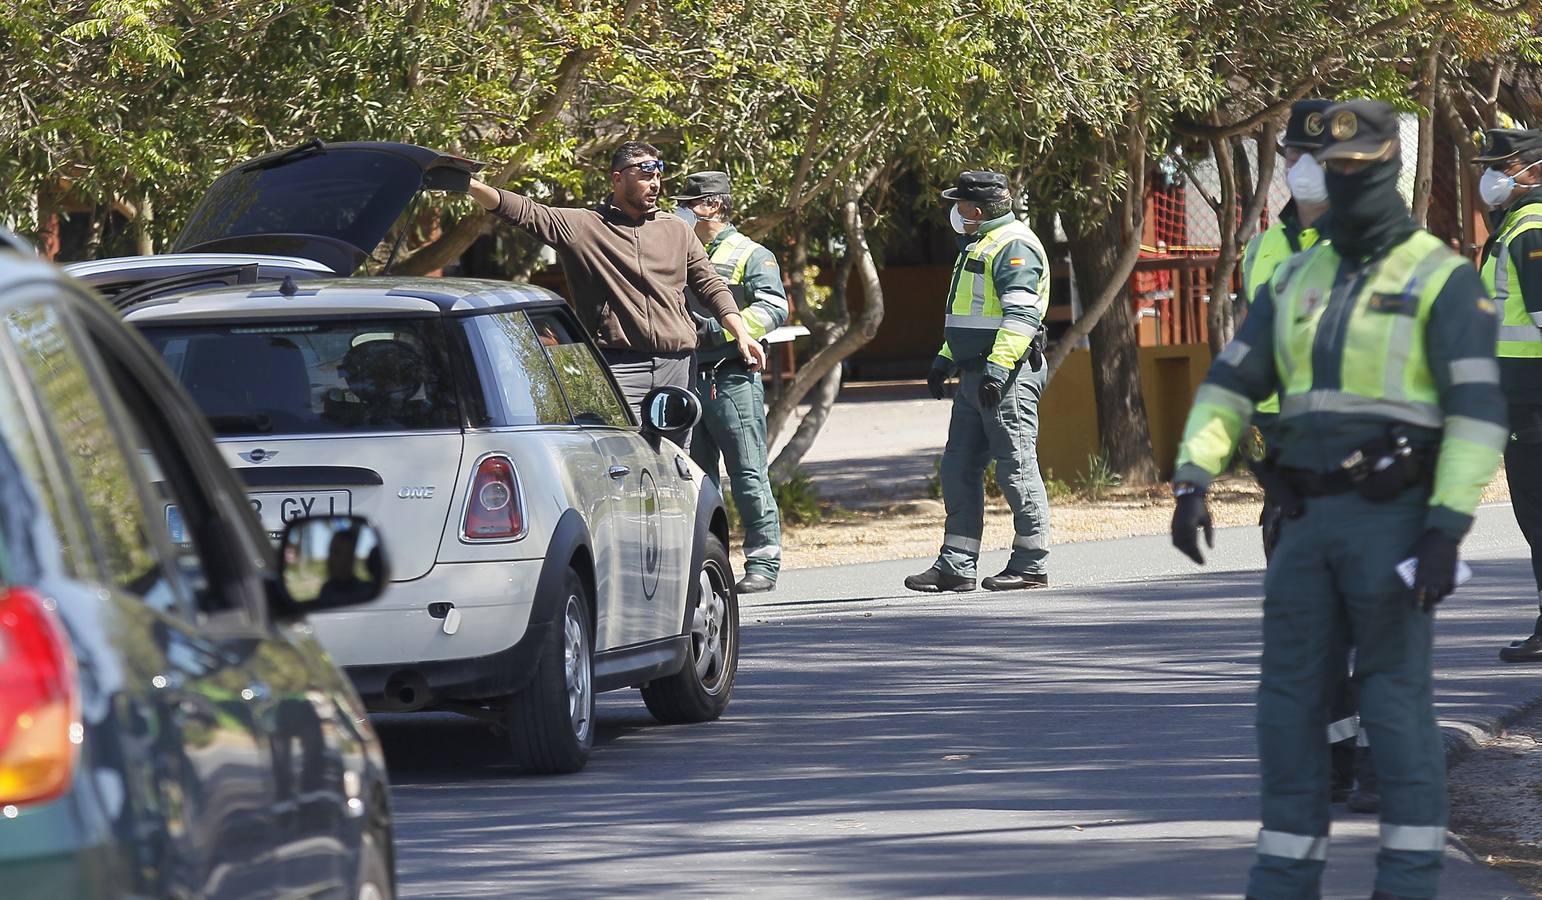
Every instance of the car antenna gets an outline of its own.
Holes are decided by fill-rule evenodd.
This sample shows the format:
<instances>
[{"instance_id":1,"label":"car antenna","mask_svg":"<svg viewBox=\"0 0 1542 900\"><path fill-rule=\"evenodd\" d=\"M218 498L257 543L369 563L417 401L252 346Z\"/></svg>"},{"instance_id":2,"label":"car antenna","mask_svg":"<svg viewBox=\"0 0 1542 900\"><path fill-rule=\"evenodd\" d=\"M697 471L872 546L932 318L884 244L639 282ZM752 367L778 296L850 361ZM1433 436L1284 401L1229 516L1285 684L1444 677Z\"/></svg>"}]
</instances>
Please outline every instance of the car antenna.
<instances>
[{"instance_id":1,"label":"car antenna","mask_svg":"<svg viewBox=\"0 0 1542 900\"><path fill-rule=\"evenodd\" d=\"M286 274L278 290L283 296L292 298L297 294L297 287L292 276Z\"/></svg>"}]
</instances>

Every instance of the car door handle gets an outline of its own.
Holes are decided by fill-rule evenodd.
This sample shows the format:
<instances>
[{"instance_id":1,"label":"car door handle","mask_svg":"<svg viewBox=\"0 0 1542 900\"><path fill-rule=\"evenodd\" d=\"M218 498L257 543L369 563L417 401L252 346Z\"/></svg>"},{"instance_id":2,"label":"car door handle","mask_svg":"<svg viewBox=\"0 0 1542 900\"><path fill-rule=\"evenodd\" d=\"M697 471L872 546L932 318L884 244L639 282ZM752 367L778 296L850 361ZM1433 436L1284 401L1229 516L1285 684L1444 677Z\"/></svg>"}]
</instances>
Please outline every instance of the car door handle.
<instances>
[{"instance_id":1,"label":"car door handle","mask_svg":"<svg viewBox=\"0 0 1542 900\"><path fill-rule=\"evenodd\" d=\"M630 472L630 468L623 465L614 465L608 468L608 473L611 478L616 479L625 478Z\"/></svg>"}]
</instances>

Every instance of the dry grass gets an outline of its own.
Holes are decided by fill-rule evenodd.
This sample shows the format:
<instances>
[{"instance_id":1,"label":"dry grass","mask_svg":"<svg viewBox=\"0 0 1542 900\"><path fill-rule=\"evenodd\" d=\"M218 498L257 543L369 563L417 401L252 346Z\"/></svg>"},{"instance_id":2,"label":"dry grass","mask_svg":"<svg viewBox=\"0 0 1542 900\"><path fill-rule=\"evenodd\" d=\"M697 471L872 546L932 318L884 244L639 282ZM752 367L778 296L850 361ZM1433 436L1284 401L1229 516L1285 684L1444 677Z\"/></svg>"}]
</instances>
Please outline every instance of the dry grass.
<instances>
[{"instance_id":1,"label":"dry grass","mask_svg":"<svg viewBox=\"0 0 1542 900\"><path fill-rule=\"evenodd\" d=\"M920 500L896 503L880 511L826 510L824 522L812 526L783 528L784 567L801 568L930 556L937 551L943 532L944 511L940 501ZM1099 503L1069 498L1051 503L1051 541L1058 544L1164 533L1169 529L1173 504L1166 484L1137 488L1115 488ZM1249 475L1219 478L1210 491L1210 508L1217 527L1256 524L1263 493ZM1010 512L1002 500L988 501L983 545L987 550L1009 547L1013 536ZM1502 469L1485 493L1484 502L1508 500L1508 489ZM743 566L735 547L735 568Z\"/></svg>"}]
</instances>

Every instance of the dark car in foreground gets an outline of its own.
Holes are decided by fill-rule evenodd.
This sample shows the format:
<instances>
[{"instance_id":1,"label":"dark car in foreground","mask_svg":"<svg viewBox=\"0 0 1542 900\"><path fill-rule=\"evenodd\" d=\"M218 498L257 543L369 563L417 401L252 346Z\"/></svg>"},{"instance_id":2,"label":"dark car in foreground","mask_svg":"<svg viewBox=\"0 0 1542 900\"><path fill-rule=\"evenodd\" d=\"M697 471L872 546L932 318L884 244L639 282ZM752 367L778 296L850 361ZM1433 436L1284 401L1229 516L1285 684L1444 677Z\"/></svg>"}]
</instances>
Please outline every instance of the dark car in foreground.
<instances>
[{"instance_id":1,"label":"dark car in foreground","mask_svg":"<svg viewBox=\"0 0 1542 900\"><path fill-rule=\"evenodd\" d=\"M388 787L381 752L361 702L310 633L306 612L372 600L389 578L375 529L356 517L301 518L286 525L276 554L238 484L215 450L203 418L148 348L107 306L49 265L0 240L0 815L0 896L26 898L391 897L394 891Z\"/></svg>"}]
</instances>

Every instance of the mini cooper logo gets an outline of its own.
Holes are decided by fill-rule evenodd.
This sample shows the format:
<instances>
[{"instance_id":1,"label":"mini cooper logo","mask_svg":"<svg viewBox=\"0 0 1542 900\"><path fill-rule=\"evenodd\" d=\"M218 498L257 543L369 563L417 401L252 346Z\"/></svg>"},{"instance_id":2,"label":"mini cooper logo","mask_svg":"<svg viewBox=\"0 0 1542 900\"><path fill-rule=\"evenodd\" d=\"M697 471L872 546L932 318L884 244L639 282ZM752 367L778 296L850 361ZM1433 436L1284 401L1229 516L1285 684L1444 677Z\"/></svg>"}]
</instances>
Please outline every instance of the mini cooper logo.
<instances>
[{"instance_id":1,"label":"mini cooper logo","mask_svg":"<svg viewBox=\"0 0 1542 900\"><path fill-rule=\"evenodd\" d=\"M251 451L239 453L238 456L248 462L255 464L259 464L278 456L278 451L268 451L262 448L256 448Z\"/></svg>"},{"instance_id":2,"label":"mini cooper logo","mask_svg":"<svg viewBox=\"0 0 1542 900\"><path fill-rule=\"evenodd\" d=\"M435 486L416 486L414 487L402 487L398 492L398 497L402 499L432 499L435 491Z\"/></svg>"}]
</instances>

